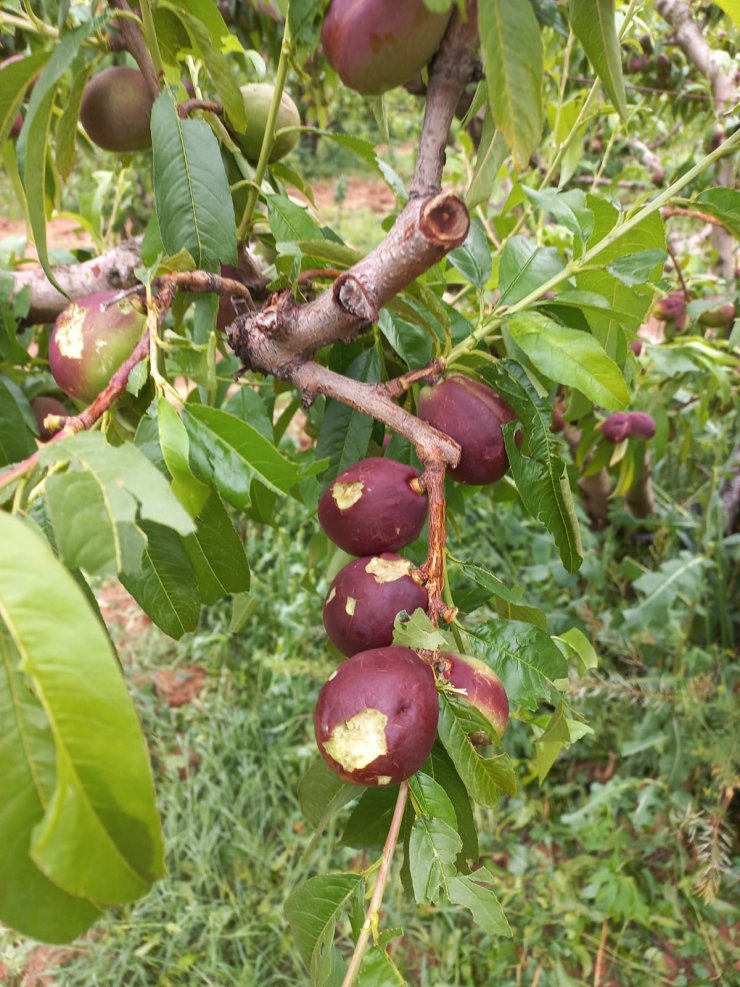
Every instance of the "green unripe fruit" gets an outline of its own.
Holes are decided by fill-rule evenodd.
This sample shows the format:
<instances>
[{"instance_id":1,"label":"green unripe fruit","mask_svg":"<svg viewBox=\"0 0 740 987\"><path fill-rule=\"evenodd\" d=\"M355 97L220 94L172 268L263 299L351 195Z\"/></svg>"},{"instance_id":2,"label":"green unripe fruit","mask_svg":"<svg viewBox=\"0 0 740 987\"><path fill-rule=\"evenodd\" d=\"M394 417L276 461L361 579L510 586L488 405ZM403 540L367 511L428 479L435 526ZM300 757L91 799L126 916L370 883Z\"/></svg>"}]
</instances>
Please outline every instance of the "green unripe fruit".
<instances>
[{"instance_id":1,"label":"green unripe fruit","mask_svg":"<svg viewBox=\"0 0 740 987\"><path fill-rule=\"evenodd\" d=\"M142 335L146 317L128 298L105 307L117 293L112 291L91 295L72 303L58 316L49 341L49 361L52 374L58 386L69 396L89 404L109 382L113 374L131 353Z\"/></svg>"},{"instance_id":2,"label":"green unripe fruit","mask_svg":"<svg viewBox=\"0 0 740 987\"><path fill-rule=\"evenodd\" d=\"M150 119L153 103L153 97L141 72L135 69L124 67L111 67L94 76L86 86L83 94L80 111L80 119L91 141L104 150L119 152L131 152L151 147Z\"/></svg>"},{"instance_id":3,"label":"green unripe fruit","mask_svg":"<svg viewBox=\"0 0 740 987\"><path fill-rule=\"evenodd\" d=\"M706 309L699 315L697 320L699 324L705 327L716 328L722 328L730 324L736 318L736 308L733 302L724 300L717 298L717 304L710 308Z\"/></svg>"},{"instance_id":4,"label":"green unripe fruit","mask_svg":"<svg viewBox=\"0 0 740 987\"><path fill-rule=\"evenodd\" d=\"M255 163L259 158L275 87L267 82L242 86L241 91L247 116L247 126L244 132L236 135L236 139L247 159ZM297 107L288 94L283 91L275 125L276 133L284 128L297 128L301 126L301 118ZM296 145L299 139L299 130L292 130L275 137L268 162L274 163L289 153Z\"/></svg>"}]
</instances>

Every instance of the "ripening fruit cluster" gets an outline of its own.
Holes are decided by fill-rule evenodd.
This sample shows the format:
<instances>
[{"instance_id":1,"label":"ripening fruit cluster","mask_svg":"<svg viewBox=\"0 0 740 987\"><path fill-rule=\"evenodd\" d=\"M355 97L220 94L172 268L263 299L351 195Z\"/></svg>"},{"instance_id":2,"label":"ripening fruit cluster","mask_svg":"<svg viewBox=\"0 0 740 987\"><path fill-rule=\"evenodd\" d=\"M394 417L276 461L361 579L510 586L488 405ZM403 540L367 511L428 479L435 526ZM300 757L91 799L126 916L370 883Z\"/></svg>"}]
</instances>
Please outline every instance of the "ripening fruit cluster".
<instances>
[{"instance_id":1,"label":"ripening fruit cluster","mask_svg":"<svg viewBox=\"0 0 740 987\"><path fill-rule=\"evenodd\" d=\"M616 412L607 417L599 426L605 439L609 442L616 444L628 438L633 438L645 441L653 438L656 432L656 424L652 416L644 412Z\"/></svg>"},{"instance_id":2,"label":"ripening fruit cluster","mask_svg":"<svg viewBox=\"0 0 740 987\"><path fill-rule=\"evenodd\" d=\"M330 540L356 558L342 568L332 582L324 603L323 618L327 635L339 651L348 656L321 689L314 717L316 741L328 765L346 782L368 786L397 784L421 768L428 757L436 736L438 705L436 678L462 692L501 736L508 722L508 701L501 681L482 661L449 653L435 654L431 663L409 648L392 645L394 622L399 612L426 609L429 597L413 564L398 552L419 537L427 516L427 499L419 470L390 459L378 457L362 460L337 477L324 493L317 509L320 523ZM457 441L461 448L461 462L450 474L463 483L495 483L509 467L500 427L516 418L512 409L488 387L463 376L451 376L434 386L422 389L418 415ZM472 735L473 742L483 742L485 737Z\"/></svg>"}]
</instances>

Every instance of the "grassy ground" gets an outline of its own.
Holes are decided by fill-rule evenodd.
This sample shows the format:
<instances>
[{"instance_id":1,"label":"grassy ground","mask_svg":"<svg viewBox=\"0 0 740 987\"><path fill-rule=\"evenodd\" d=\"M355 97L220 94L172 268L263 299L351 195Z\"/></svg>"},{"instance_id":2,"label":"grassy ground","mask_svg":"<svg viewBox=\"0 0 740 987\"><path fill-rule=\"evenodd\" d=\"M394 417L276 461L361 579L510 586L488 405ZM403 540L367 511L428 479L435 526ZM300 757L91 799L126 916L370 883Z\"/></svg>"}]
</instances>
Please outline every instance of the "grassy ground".
<instances>
[{"instance_id":1,"label":"grassy ground","mask_svg":"<svg viewBox=\"0 0 740 987\"><path fill-rule=\"evenodd\" d=\"M406 929L395 952L411 983L425 987L561 987L590 984L648 987L669 983L684 987L733 982L732 940L738 934L725 874L713 906L705 905L694 887L705 863L686 823L698 793L722 786L707 766L724 755L715 749L737 718L731 690L722 692L719 656L709 649L683 659L683 684L666 668L635 668L639 648L628 654L602 634L609 675L574 684L579 703L596 734L564 754L541 790L525 765L532 745L521 724L513 723L505 744L520 765L520 795L481 815L482 857L497 878L498 890L515 934L512 940L492 939L475 930L465 916L448 907L416 909L392 885L385 924ZM150 741L167 841L169 874L142 902L106 917L61 966L58 954L42 954L56 971L51 982L66 987L199 985L257 987L307 982L281 913L285 897L304 877L334 869L365 867L370 859L338 844L341 821L306 856L311 834L301 817L295 788L315 755L310 719L317 691L333 663L325 648L318 593L304 587L305 561L311 528L288 514L278 528L249 535L260 609L238 636L227 634L228 613L217 608L206 615L200 632L177 644L119 619L115 632ZM484 498L478 498L465 522L464 554L489 562L504 576L516 569L532 600L549 606L554 622L581 620L594 610L609 579L610 535L586 540L603 576L566 577L539 531L503 506L492 516ZM196 663L207 671L205 686L192 702L178 708L168 705L151 680L157 670L182 671ZM1 955L11 971L40 961L32 946L4 939ZM625 687L618 675L630 665L640 676Z\"/></svg>"}]
</instances>

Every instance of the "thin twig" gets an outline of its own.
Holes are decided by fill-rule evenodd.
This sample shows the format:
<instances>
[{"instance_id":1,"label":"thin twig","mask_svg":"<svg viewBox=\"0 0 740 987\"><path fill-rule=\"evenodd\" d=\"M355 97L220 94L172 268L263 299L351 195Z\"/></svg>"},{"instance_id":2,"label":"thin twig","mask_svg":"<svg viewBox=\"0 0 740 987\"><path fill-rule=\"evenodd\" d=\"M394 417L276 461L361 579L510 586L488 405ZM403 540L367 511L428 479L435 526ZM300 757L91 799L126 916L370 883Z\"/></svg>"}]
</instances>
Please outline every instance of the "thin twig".
<instances>
[{"instance_id":1,"label":"thin twig","mask_svg":"<svg viewBox=\"0 0 740 987\"><path fill-rule=\"evenodd\" d=\"M404 781L400 785L395 808L382 854L381 863L372 897L346 974L341 987L352 987L358 976L371 933L377 935L378 918L384 892L390 872L393 855L398 839L409 794L408 782Z\"/></svg>"}]
</instances>

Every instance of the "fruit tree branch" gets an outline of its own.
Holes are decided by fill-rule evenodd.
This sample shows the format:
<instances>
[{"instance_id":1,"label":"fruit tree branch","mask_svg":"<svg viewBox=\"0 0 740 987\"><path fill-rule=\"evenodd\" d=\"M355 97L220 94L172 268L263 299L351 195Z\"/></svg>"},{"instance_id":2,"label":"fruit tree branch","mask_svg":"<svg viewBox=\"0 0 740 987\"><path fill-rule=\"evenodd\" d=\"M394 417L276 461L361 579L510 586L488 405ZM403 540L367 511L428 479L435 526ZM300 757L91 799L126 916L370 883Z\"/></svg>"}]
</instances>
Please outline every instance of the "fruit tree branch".
<instances>
[{"instance_id":1,"label":"fruit tree branch","mask_svg":"<svg viewBox=\"0 0 740 987\"><path fill-rule=\"evenodd\" d=\"M140 263L141 237L124 241L108 252L80 264L54 267L55 277L66 294L60 293L48 280L42 269L38 266L13 272L13 295L28 286L30 292L30 309L26 321L30 324L41 324L51 322L69 304L69 300L104 291L128 288L136 283L135 269Z\"/></svg>"},{"instance_id":2,"label":"fruit tree branch","mask_svg":"<svg viewBox=\"0 0 740 987\"><path fill-rule=\"evenodd\" d=\"M686 57L710 82L715 109L720 119L730 113L737 100L737 90L734 65L724 63L722 55L711 48L692 15L691 8L682 0L656 0L656 9L672 29L673 38ZM722 227L713 230L713 239L719 255L722 274L728 284L733 284L735 271L734 252L734 238ZM734 187L735 168L731 156L717 163L717 183L727 187Z\"/></svg>"},{"instance_id":3,"label":"fruit tree branch","mask_svg":"<svg viewBox=\"0 0 740 987\"><path fill-rule=\"evenodd\" d=\"M390 872L393 855L398 839L409 794L408 782L403 781L400 785L395 808L383 850L378 875L372 897L346 974L341 987L351 987L355 984L370 937L377 927L379 913L385 888Z\"/></svg>"},{"instance_id":4,"label":"fruit tree branch","mask_svg":"<svg viewBox=\"0 0 740 987\"><path fill-rule=\"evenodd\" d=\"M428 614L433 623L437 626L440 615L448 623L453 620L457 612L455 608L448 607L443 599L446 538L446 505L444 485L445 475L445 463L437 459L426 459L422 481L428 497L429 515L428 555L420 570L426 581L426 587L428 595Z\"/></svg>"},{"instance_id":5,"label":"fruit tree branch","mask_svg":"<svg viewBox=\"0 0 740 987\"><path fill-rule=\"evenodd\" d=\"M149 89L155 100L160 92L160 86L156 70L151 58L143 35L136 22L126 17L118 19L117 28L121 35L125 47L134 58L147 83ZM132 12L127 0L109 0L110 6L116 9L130 13Z\"/></svg>"},{"instance_id":6,"label":"fruit tree branch","mask_svg":"<svg viewBox=\"0 0 740 987\"><path fill-rule=\"evenodd\" d=\"M423 125L416 168L410 188L411 197L430 195L440 190L449 131L459 100L475 69L475 53L478 41L477 0L468 0L465 18L461 16L459 10L455 10L440 48L430 68Z\"/></svg>"}]
</instances>

